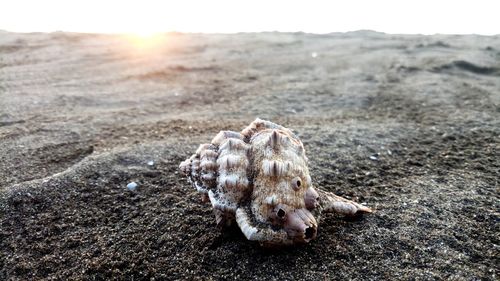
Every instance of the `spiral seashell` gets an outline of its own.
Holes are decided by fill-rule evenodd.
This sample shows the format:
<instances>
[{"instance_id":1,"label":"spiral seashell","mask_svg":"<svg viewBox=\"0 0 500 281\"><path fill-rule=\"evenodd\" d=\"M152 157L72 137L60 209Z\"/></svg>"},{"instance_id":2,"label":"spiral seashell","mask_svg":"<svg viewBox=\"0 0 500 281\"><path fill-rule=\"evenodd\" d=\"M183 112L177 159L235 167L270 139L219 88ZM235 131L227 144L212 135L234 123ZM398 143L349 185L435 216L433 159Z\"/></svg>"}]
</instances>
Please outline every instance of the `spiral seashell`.
<instances>
[{"instance_id":1,"label":"spiral seashell","mask_svg":"<svg viewBox=\"0 0 500 281\"><path fill-rule=\"evenodd\" d=\"M257 119L239 133L232 131L220 131L209 144L202 144L191 157L180 163L179 170L187 176L189 181L202 195L202 199L210 202L214 211L217 225L221 228L236 222L248 240L256 241L265 246L290 245L309 242L316 237L321 212L336 212L346 215L353 215L372 212L367 207L314 187L307 166L308 162L302 142L292 131L282 126L266 120Z\"/></svg>"}]
</instances>

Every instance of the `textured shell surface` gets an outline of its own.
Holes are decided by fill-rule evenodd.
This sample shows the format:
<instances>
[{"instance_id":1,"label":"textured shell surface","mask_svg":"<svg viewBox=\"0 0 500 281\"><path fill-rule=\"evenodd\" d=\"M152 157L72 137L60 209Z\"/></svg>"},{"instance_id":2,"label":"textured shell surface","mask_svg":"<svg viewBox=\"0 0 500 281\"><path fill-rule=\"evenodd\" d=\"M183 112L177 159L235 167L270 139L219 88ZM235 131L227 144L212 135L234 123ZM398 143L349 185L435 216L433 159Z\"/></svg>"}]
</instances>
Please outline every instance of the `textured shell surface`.
<instances>
[{"instance_id":1,"label":"textured shell surface","mask_svg":"<svg viewBox=\"0 0 500 281\"><path fill-rule=\"evenodd\" d=\"M307 166L308 161L303 144L291 130L266 120L257 119L241 132L223 131L216 135L209 144L201 144L194 154L180 164L179 168L187 177L189 181L202 195L202 201L211 203L215 216L217 225L222 229L234 223L238 225L246 238L266 246L289 245L299 243L306 243L316 238L320 214L324 212L336 212L346 215L355 215L372 211L367 207L314 187Z\"/></svg>"}]
</instances>

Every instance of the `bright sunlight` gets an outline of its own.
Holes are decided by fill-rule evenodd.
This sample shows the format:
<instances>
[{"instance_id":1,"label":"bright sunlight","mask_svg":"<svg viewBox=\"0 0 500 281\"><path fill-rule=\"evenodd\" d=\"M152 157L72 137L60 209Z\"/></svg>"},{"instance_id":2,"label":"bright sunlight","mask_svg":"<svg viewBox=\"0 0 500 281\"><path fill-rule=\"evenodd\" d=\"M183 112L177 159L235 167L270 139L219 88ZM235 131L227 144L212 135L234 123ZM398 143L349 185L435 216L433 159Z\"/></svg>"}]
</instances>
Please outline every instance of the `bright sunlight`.
<instances>
[{"instance_id":1,"label":"bright sunlight","mask_svg":"<svg viewBox=\"0 0 500 281\"><path fill-rule=\"evenodd\" d=\"M136 1L128 0L118 1L114 0L104 1L93 0L79 1L49 0L45 1L31 0L3 1L0 5L0 29L17 32L38 32L62 31L104 33L133 33L144 38L149 38L155 33L172 31L187 32L224 33L272 31L292 32L299 31L314 33L343 32L364 29L369 29L389 33L418 33L423 34L446 33L461 34L474 33L487 35L500 34L500 23L498 19L500 1L490 0L462 1L445 0L437 1L433 0L411 1L385 0L320 1L316 0L304 1L283 0L269 1L262 0L250 1L217 0L211 1L158 1L150 0Z\"/></svg>"}]
</instances>

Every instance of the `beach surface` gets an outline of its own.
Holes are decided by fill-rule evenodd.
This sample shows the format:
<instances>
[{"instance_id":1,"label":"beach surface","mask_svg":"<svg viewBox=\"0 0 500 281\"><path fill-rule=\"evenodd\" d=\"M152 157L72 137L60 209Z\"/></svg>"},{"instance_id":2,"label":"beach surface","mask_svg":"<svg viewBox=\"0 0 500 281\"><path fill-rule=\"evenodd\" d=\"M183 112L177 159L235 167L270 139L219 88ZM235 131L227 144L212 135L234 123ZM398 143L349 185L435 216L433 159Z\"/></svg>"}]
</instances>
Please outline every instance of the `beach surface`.
<instances>
[{"instance_id":1,"label":"beach surface","mask_svg":"<svg viewBox=\"0 0 500 281\"><path fill-rule=\"evenodd\" d=\"M321 35L299 33L195 34L172 33L146 38L129 36L62 33L17 34L0 31L0 280L101 280L105 279L296 280L498 280L500 273L500 172L500 36L430 36L390 35L367 31ZM314 185L371 207L375 213L352 219L330 214L322 218L317 239L306 245L281 249L264 249L246 239L237 228L219 232L210 207L177 171L180 162L191 155L200 143L207 143L221 130L240 131L258 116L292 129L304 142ZM138 183L134 192L126 187L130 182Z\"/></svg>"}]
</instances>

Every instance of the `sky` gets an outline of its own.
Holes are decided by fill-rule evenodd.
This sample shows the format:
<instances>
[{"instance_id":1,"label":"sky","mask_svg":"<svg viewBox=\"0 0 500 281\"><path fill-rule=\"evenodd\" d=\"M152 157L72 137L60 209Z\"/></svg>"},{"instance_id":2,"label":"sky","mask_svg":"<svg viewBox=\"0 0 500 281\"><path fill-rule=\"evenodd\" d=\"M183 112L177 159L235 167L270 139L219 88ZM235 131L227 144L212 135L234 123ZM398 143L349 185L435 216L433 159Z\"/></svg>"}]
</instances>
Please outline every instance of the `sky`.
<instances>
[{"instance_id":1,"label":"sky","mask_svg":"<svg viewBox=\"0 0 500 281\"><path fill-rule=\"evenodd\" d=\"M0 30L19 32L44 32L61 31L103 33L124 33L149 34L172 31L189 32L224 33L272 31L293 32L300 31L314 33L342 32L366 29L395 34L474 34L489 35L500 34L500 0L476 0L472 1L432 0L411 1L397 0L365 0L325 1L309 0L305 1L257 0L240 1L236 0L191 0L163 1L143 0L139 1L125 0L0 0Z\"/></svg>"}]
</instances>

